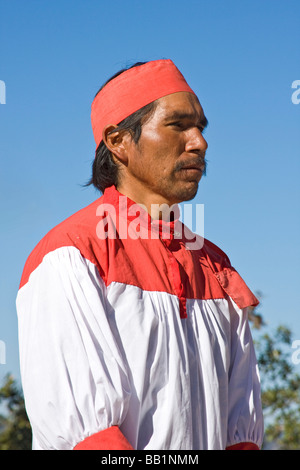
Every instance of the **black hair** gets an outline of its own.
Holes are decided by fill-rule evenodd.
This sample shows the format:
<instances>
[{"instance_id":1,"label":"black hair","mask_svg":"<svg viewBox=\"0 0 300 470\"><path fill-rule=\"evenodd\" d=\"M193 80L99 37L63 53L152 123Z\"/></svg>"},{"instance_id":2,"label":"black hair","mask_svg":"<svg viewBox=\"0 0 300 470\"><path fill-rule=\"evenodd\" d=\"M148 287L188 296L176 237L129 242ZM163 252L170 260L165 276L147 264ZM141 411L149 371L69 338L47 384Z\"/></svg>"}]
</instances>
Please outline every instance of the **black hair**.
<instances>
[{"instance_id":1,"label":"black hair","mask_svg":"<svg viewBox=\"0 0 300 470\"><path fill-rule=\"evenodd\" d=\"M113 185L117 185L118 183L119 171L118 166L113 159L111 153L102 140L96 150L96 154L92 166L92 176L87 185L92 185L103 193L105 189ZM156 106L155 102L148 104L118 123L118 127L113 130L113 132L121 130L126 130L130 132L135 143L137 143L140 137L143 123L152 115ZM131 68L145 64L147 62L138 62L127 68L122 69L106 81L98 91L96 95L112 80L125 71Z\"/></svg>"}]
</instances>

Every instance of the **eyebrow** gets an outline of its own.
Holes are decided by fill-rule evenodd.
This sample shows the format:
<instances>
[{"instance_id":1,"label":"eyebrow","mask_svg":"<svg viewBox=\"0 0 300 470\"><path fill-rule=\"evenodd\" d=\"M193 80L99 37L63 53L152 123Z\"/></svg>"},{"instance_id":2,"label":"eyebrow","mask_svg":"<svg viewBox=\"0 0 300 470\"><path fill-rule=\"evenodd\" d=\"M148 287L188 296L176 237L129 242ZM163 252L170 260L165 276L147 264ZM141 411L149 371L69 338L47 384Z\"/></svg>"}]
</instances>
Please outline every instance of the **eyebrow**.
<instances>
[{"instance_id":1,"label":"eyebrow","mask_svg":"<svg viewBox=\"0 0 300 470\"><path fill-rule=\"evenodd\" d=\"M186 113L178 111L174 111L173 113L166 117L165 121L168 122L175 120L183 120L187 119L190 120L194 120L195 118L195 114L191 113ZM208 121L204 113L201 113L200 119L196 122L204 129L208 126Z\"/></svg>"}]
</instances>

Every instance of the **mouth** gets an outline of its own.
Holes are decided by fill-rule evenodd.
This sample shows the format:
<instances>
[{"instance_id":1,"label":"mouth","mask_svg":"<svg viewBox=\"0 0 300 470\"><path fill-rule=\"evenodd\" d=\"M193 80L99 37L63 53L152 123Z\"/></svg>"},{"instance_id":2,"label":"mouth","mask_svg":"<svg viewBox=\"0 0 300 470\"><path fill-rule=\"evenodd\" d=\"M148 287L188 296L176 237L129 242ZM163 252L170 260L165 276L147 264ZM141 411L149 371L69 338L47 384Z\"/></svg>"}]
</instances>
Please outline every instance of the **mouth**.
<instances>
[{"instance_id":1,"label":"mouth","mask_svg":"<svg viewBox=\"0 0 300 470\"><path fill-rule=\"evenodd\" d=\"M204 160L203 162L199 163L191 163L187 165L183 165L178 168L178 172L179 171L186 174L186 175L193 176L200 176L205 175L206 169L206 164Z\"/></svg>"},{"instance_id":2,"label":"mouth","mask_svg":"<svg viewBox=\"0 0 300 470\"><path fill-rule=\"evenodd\" d=\"M184 167L183 167L179 170L188 171L200 172L202 173L204 169L204 167L203 166L199 167L201 166L186 166Z\"/></svg>"},{"instance_id":3,"label":"mouth","mask_svg":"<svg viewBox=\"0 0 300 470\"><path fill-rule=\"evenodd\" d=\"M180 179L186 182L188 182L199 183L203 175L203 167L199 168L201 167L187 166L189 167L182 167L182 168L178 170L178 175Z\"/></svg>"},{"instance_id":4,"label":"mouth","mask_svg":"<svg viewBox=\"0 0 300 470\"><path fill-rule=\"evenodd\" d=\"M177 170L187 172L185 173L190 174L192 173L197 174L202 173L200 174L205 174L206 168L206 162L204 157L203 157L192 160L188 162L182 162L177 166Z\"/></svg>"}]
</instances>

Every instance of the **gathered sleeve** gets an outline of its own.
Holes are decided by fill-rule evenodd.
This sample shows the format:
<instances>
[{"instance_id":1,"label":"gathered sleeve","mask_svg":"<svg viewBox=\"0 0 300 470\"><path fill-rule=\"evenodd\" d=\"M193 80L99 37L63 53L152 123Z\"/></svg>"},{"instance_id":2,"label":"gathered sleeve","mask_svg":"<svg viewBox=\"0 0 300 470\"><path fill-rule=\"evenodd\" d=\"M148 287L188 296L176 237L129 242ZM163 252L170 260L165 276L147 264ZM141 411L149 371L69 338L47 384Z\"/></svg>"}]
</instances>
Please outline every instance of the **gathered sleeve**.
<instances>
[{"instance_id":1,"label":"gathered sleeve","mask_svg":"<svg viewBox=\"0 0 300 470\"><path fill-rule=\"evenodd\" d=\"M228 450L256 450L260 449L263 441L263 418L260 393L260 381L258 367L254 349L253 342L248 320L248 308L238 309L234 303L232 303L231 328L231 364L229 372L229 397L227 447Z\"/></svg>"},{"instance_id":2,"label":"gathered sleeve","mask_svg":"<svg viewBox=\"0 0 300 470\"><path fill-rule=\"evenodd\" d=\"M81 256L80 251L73 247L62 247L47 254L39 266L32 272L28 281L19 291L17 299L21 375L26 407L32 428L35 449L65 450L95 448L100 449L131 449L131 445L122 434L119 427L122 423L126 415L131 392L126 365L111 329L106 310L106 288L95 265Z\"/></svg>"}]
</instances>

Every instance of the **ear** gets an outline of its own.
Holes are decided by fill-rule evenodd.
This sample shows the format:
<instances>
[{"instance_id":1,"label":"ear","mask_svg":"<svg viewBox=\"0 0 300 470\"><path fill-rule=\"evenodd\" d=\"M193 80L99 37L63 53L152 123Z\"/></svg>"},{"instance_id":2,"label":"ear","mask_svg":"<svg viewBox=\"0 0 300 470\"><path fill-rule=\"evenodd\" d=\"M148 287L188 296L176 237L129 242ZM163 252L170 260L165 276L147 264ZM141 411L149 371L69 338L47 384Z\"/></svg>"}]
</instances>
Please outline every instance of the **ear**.
<instances>
[{"instance_id":1,"label":"ear","mask_svg":"<svg viewBox=\"0 0 300 470\"><path fill-rule=\"evenodd\" d=\"M132 138L129 132L124 130L113 130L118 128L116 125L107 125L103 130L102 137L105 144L115 158L121 163L126 164L128 159L128 147L130 141L131 143Z\"/></svg>"}]
</instances>

